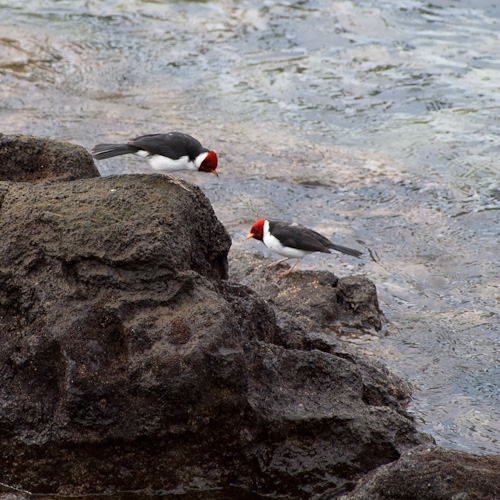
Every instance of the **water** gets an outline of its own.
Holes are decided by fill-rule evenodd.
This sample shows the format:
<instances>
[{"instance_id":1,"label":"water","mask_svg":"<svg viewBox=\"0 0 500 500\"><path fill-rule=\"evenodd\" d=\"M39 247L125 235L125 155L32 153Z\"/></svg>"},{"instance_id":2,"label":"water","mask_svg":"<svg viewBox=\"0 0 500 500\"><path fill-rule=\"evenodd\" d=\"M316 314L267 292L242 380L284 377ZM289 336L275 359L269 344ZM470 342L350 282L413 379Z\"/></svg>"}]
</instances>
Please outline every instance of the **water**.
<instances>
[{"instance_id":1,"label":"water","mask_svg":"<svg viewBox=\"0 0 500 500\"><path fill-rule=\"evenodd\" d=\"M489 1L456 0L340 1L323 0L259 1L33 0L0 5L0 132L33 134L80 144L90 149L97 142L116 142L146 133L179 130L191 133L220 154L220 178L196 173L182 175L203 188L233 238L235 248L251 248L270 254L257 242L243 241L253 221L263 217L297 221L331 236L339 243L370 251L364 261L341 256L308 256L300 266L304 269L327 269L341 276L361 272L375 281L388 323L383 336L369 334L346 338L414 384L416 390L410 408L423 430L432 434L440 445L480 453L500 453L500 339L498 322L500 310L500 259L498 250L500 206L500 84L500 7ZM139 159L123 157L98 163L103 174L151 171Z\"/></svg>"}]
</instances>

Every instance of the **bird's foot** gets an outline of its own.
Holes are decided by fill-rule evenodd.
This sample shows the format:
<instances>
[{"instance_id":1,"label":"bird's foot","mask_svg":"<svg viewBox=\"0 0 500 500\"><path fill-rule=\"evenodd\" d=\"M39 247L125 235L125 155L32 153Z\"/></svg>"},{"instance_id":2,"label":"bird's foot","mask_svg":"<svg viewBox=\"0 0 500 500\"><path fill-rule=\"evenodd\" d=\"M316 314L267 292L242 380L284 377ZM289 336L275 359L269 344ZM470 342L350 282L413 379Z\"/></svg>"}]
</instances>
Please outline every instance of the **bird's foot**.
<instances>
[{"instance_id":1,"label":"bird's foot","mask_svg":"<svg viewBox=\"0 0 500 500\"><path fill-rule=\"evenodd\" d=\"M285 259L281 259L275 262L271 263L267 266L266 266L267 268L275 266L279 264L288 260L290 259L288 258L283 258Z\"/></svg>"},{"instance_id":2,"label":"bird's foot","mask_svg":"<svg viewBox=\"0 0 500 500\"><path fill-rule=\"evenodd\" d=\"M300 261L300 259L299 259L288 269L282 272L277 275L279 277L286 275L292 272L295 267L297 266Z\"/></svg>"},{"instance_id":3,"label":"bird's foot","mask_svg":"<svg viewBox=\"0 0 500 500\"><path fill-rule=\"evenodd\" d=\"M177 185L189 192L191 191L190 189L183 185L183 181L171 175L165 175L169 180L172 183Z\"/></svg>"}]
</instances>

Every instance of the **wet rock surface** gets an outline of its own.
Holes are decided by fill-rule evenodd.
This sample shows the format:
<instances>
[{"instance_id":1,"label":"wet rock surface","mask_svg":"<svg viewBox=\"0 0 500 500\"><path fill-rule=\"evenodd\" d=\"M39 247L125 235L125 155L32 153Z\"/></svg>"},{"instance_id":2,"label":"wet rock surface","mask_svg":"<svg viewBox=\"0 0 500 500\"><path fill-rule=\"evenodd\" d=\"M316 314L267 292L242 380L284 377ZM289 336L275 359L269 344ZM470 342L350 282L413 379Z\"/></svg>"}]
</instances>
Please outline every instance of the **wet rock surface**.
<instances>
[{"instance_id":1,"label":"wet rock surface","mask_svg":"<svg viewBox=\"0 0 500 500\"><path fill-rule=\"evenodd\" d=\"M350 489L362 474L393 461L410 448L433 440L419 432L400 404L409 396L408 386L380 365L366 360L334 336L302 322L308 315L280 320L271 305L248 286L227 280L227 256L231 241L200 189L192 185L189 193L159 176L131 176L82 180L54 185L0 183L0 359L0 474L2 483L35 493L68 495L121 492L184 494L186 498L284 498L307 498L320 495L330 499Z\"/></svg>"},{"instance_id":2,"label":"wet rock surface","mask_svg":"<svg viewBox=\"0 0 500 500\"><path fill-rule=\"evenodd\" d=\"M85 178L101 177L91 155L81 146L49 139L24 135L6 135L0 134L0 181L7 181L51 184Z\"/></svg>"},{"instance_id":3,"label":"wet rock surface","mask_svg":"<svg viewBox=\"0 0 500 500\"><path fill-rule=\"evenodd\" d=\"M230 278L249 286L277 310L279 320L285 323L298 321L308 330L321 330L340 332L344 329L351 330L355 329L381 331L385 318L379 307L376 288L372 281L362 276L350 276L339 278L330 272L297 270L280 277L276 276L289 266L284 263L278 266L266 267L273 261L251 251L245 250L232 250L230 254Z\"/></svg>"},{"instance_id":4,"label":"wet rock surface","mask_svg":"<svg viewBox=\"0 0 500 500\"><path fill-rule=\"evenodd\" d=\"M406 453L396 462L382 467L361 482L351 494L341 497L341 500L451 500L490 500L500 498L500 456L480 456L434 446L421 446Z\"/></svg>"}]
</instances>

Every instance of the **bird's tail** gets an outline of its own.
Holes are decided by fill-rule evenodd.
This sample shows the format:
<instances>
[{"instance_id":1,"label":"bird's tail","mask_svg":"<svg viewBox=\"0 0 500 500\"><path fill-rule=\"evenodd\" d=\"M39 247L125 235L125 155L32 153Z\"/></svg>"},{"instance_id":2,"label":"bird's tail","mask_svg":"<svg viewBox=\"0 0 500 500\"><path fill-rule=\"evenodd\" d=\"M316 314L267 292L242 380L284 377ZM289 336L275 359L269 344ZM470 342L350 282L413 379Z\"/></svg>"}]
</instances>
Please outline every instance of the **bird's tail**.
<instances>
[{"instance_id":1,"label":"bird's tail","mask_svg":"<svg viewBox=\"0 0 500 500\"><path fill-rule=\"evenodd\" d=\"M360 251L332 243L330 246L330 248L339 252L359 258L363 254Z\"/></svg>"},{"instance_id":2,"label":"bird's tail","mask_svg":"<svg viewBox=\"0 0 500 500\"><path fill-rule=\"evenodd\" d=\"M137 152L138 148L125 144L98 144L92 149L92 153L93 157L97 160L101 160L130 153L134 153Z\"/></svg>"}]
</instances>

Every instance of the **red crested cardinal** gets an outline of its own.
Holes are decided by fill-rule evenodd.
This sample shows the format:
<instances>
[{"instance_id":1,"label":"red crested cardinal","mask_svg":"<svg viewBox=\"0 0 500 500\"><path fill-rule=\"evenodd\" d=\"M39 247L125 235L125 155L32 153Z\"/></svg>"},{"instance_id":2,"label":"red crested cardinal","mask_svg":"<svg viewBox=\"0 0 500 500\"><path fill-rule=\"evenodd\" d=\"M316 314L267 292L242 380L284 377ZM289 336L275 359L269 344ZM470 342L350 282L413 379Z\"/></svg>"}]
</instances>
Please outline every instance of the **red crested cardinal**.
<instances>
[{"instance_id":1,"label":"red crested cardinal","mask_svg":"<svg viewBox=\"0 0 500 500\"><path fill-rule=\"evenodd\" d=\"M253 224L246 239L254 238L263 242L272 251L285 257L284 259L271 263L268 267L273 266L292 258L298 259L289 269L279 274L279 276L290 273L305 256L314 252L330 253L331 249L359 258L363 254L360 251L332 243L329 239L315 231L296 223L290 223L261 219Z\"/></svg>"},{"instance_id":2,"label":"red crested cardinal","mask_svg":"<svg viewBox=\"0 0 500 500\"><path fill-rule=\"evenodd\" d=\"M97 144L92 150L93 157L97 160L102 160L130 153L148 159L150 166L155 170L166 172L171 181L186 189L178 179L169 174L176 171L185 170L208 172L218 176L217 168L218 158L215 152L203 147L198 140L187 134L176 132L171 132L166 134L150 134L137 137L124 144Z\"/></svg>"}]
</instances>

